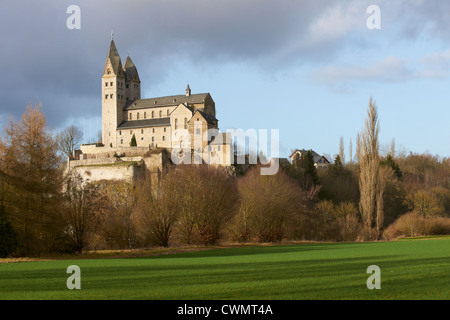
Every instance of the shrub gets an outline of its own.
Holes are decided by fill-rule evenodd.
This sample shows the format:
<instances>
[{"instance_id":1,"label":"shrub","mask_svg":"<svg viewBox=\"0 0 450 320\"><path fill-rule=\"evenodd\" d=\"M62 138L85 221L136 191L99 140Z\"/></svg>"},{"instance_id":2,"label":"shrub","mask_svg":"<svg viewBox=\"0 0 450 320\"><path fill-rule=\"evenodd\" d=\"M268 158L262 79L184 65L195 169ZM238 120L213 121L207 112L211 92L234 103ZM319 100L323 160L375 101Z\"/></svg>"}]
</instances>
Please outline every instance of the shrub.
<instances>
[{"instance_id":1,"label":"shrub","mask_svg":"<svg viewBox=\"0 0 450 320\"><path fill-rule=\"evenodd\" d=\"M385 238L390 239L402 237L409 237L420 236L425 234L425 218L421 215L415 212L412 212L405 214L400 217L392 224L385 230Z\"/></svg>"},{"instance_id":2,"label":"shrub","mask_svg":"<svg viewBox=\"0 0 450 320\"><path fill-rule=\"evenodd\" d=\"M254 167L248 171L244 177L239 178L238 184L238 188L241 200L239 210L232 224L232 236L233 240L242 241L255 240L261 242L277 242L282 240L286 235L294 224L296 228L302 225L297 216L301 215L305 197L305 192L290 178L282 170L274 175L260 175L260 167Z\"/></svg>"},{"instance_id":3,"label":"shrub","mask_svg":"<svg viewBox=\"0 0 450 320\"><path fill-rule=\"evenodd\" d=\"M16 250L18 243L17 238L17 234L12 225L7 218L4 212L4 208L0 206L0 258L6 258Z\"/></svg>"}]
</instances>

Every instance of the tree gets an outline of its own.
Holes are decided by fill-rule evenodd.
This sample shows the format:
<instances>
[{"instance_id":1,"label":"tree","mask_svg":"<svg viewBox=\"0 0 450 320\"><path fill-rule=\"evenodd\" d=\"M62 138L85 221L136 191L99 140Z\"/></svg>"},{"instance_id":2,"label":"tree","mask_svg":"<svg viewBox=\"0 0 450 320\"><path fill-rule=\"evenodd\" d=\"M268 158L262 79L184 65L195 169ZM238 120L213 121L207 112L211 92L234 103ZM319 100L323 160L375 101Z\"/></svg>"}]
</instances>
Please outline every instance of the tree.
<instances>
[{"instance_id":1,"label":"tree","mask_svg":"<svg viewBox=\"0 0 450 320\"><path fill-rule=\"evenodd\" d=\"M131 139L130 146L133 147L137 146L137 144L135 135L134 133Z\"/></svg>"},{"instance_id":2,"label":"tree","mask_svg":"<svg viewBox=\"0 0 450 320\"><path fill-rule=\"evenodd\" d=\"M377 108L371 97L370 100L364 127L358 140L358 157L360 168L360 177L359 181L360 191L360 197L359 208L362 215L362 219L365 226L370 232L372 239L379 239L383 225L384 212L383 209L383 195L385 188L384 180L380 174L380 168L379 145L378 137L379 133L379 124Z\"/></svg>"},{"instance_id":3,"label":"tree","mask_svg":"<svg viewBox=\"0 0 450 320\"><path fill-rule=\"evenodd\" d=\"M340 159L343 164L345 163L345 158L344 147L344 143L342 135L340 138L339 149L339 155Z\"/></svg>"},{"instance_id":4,"label":"tree","mask_svg":"<svg viewBox=\"0 0 450 320\"><path fill-rule=\"evenodd\" d=\"M290 227L295 224L302 212L306 198L305 193L294 180L290 178L282 171L274 175L260 175L259 167L254 167L247 172L245 176L239 179L238 184L238 188L241 200L239 210L232 223L232 233L234 239L242 242L254 239L261 242L277 242L282 240L286 235Z\"/></svg>"},{"instance_id":5,"label":"tree","mask_svg":"<svg viewBox=\"0 0 450 320\"><path fill-rule=\"evenodd\" d=\"M0 258L6 258L16 250L18 242L17 241L17 232L13 227L11 223L7 218L5 212L4 206L0 204Z\"/></svg>"},{"instance_id":6,"label":"tree","mask_svg":"<svg viewBox=\"0 0 450 320\"><path fill-rule=\"evenodd\" d=\"M90 233L94 231L100 214L105 206L105 198L99 193L99 187L89 183L85 183L80 175L73 170L67 179L67 188L65 195L64 211L62 216L65 224L65 234L69 240L70 246L74 252L81 253L87 246Z\"/></svg>"},{"instance_id":7,"label":"tree","mask_svg":"<svg viewBox=\"0 0 450 320\"><path fill-rule=\"evenodd\" d=\"M107 214L102 215L101 228L101 233L109 248L118 249L132 249L138 244L137 234L133 220L133 216L136 206L136 186L134 182L122 181L110 181L102 183L102 188L101 192L107 200L106 208Z\"/></svg>"},{"instance_id":8,"label":"tree","mask_svg":"<svg viewBox=\"0 0 450 320\"><path fill-rule=\"evenodd\" d=\"M161 188L158 192L158 201L164 201L164 206L169 206L178 212L178 222L176 230L180 240L188 245L197 242L206 245L210 245L217 244L223 236L226 225L236 212L239 198L234 178L228 174L225 168L207 165L179 165L169 171L161 183Z\"/></svg>"},{"instance_id":9,"label":"tree","mask_svg":"<svg viewBox=\"0 0 450 320\"><path fill-rule=\"evenodd\" d=\"M70 158L73 156L73 150L79 145L82 140L83 135L81 130L74 125L70 125L61 131L57 136L56 141L57 139L58 150L67 157Z\"/></svg>"},{"instance_id":10,"label":"tree","mask_svg":"<svg viewBox=\"0 0 450 320\"><path fill-rule=\"evenodd\" d=\"M62 177L62 171L58 168L62 160L57 153L57 143L46 127L46 120L41 110L41 106L28 105L21 121L17 123L11 120L6 132L1 150L2 170L7 178L8 188L8 199L11 221L18 234L18 252L23 255L35 255L43 251L49 251L55 243L60 231L59 217L60 209L59 205Z\"/></svg>"},{"instance_id":11,"label":"tree","mask_svg":"<svg viewBox=\"0 0 450 320\"><path fill-rule=\"evenodd\" d=\"M139 232L145 243L152 245L165 247L169 246L172 233L178 218L178 213L180 209L177 199L173 197L174 193L173 187L175 183L174 179L174 175L169 175L164 178L156 192L152 192L153 188L150 174L145 173L138 181L136 188L136 206L135 213L133 220Z\"/></svg>"}]
</instances>

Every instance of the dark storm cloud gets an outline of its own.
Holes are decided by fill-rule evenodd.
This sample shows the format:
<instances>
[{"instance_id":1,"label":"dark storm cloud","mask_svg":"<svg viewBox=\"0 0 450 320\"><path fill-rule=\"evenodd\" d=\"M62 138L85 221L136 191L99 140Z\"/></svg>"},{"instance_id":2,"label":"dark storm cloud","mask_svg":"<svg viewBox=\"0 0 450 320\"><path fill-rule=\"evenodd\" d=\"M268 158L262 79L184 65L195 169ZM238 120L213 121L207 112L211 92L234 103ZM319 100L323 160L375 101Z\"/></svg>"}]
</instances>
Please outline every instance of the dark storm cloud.
<instances>
[{"instance_id":1,"label":"dark storm cloud","mask_svg":"<svg viewBox=\"0 0 450 320\"><path fill-rule=\"evenodd\" d=\"M196 64L204 64L206 68L214 63L237 61L260 64L272 72L300 63L318 64L332 61L342 47L349 46L349 35L364 32L367 6L373 1L340 1L334 0L312 1L232 0L114 1L41 1L7 0L0 3L0 34L2 70L5 76L0 78L0 114L3 120L11 114L17 117L21 115L27 103L41 101L49 123L52 127L59 127L69 118L99 115L101 106L100 93L100 80L110 39L109 34L114 27L116 45L124 62L128 49L134 61L140 61L139 68L153 75L147 81L156 81L169 72L173 61L184 59ZM385 9L388 23L395 23L396 16L406 22L400 32L412 37L422 31L430 16L434 21L430 28L438 29L445 25L445 15L437 8L433 8L421 1L399 1L394 5L381 0L381 4L393 6L392 10ZM81 8L81 30L67 30L67 7L74 4ZM365 45L366 39L350 37L357 45ZM413 16L419 27L408 29ZM448 31L441 30L442 36L446 38Z\"/></svg>"}]
</instances>

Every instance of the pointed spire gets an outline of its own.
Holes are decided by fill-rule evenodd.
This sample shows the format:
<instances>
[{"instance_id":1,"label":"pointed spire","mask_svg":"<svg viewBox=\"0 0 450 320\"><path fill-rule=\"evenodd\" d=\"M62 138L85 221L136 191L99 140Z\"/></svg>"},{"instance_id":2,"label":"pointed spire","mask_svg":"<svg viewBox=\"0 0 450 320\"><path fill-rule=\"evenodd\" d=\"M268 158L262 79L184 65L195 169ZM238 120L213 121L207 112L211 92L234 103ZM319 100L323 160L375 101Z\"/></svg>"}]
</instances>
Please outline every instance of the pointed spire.
<instances>
[{"instance_id":1,"label":"pointed spire","mask_svg":"<svg viewBox=\"0 0 450 320\"><path fill-rule=\"evenodd\" d=\"M128 56L125 62L123 69L125 71L126 79L127 81L132 80L140 82L140 79L138 75L137 69L135 65L129 56Z\"/></svg>"},{"instance_id":2,"label":"pointed spire","mask_svg":"<svg viewBox=\"0 0 450 320\"><path fill-rule=\"evenodd\" d=\"M185 92L186 92L186 96L190 96L191 94L191 90L188 82Z\"/></svg>"},{"instance_id":3,"label":"pointed spire","mask_svg":"<svg viewBox=\"0 0 450 320\"><path fill-rule=\"evenodd\" d=\"M113 39L113 34L112 32L112 37L105 65L105 68L104 73L107 74L107 69L108 63L109 61L111 68L112 66L112 73L118 76L121 72L120 71L122 68L121 60L118 52Z\"/></svg>"}]
</instances>

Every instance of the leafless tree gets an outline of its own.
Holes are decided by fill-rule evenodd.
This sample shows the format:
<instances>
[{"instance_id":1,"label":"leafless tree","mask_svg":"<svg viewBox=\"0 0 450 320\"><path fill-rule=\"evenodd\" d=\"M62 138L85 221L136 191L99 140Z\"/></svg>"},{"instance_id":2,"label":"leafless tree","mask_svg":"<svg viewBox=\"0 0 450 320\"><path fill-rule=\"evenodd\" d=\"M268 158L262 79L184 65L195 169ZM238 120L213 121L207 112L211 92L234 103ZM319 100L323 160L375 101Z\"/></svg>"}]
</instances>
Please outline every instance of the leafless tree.
<instances>
[{"instance_id":1,"label":"leafless tree","mask_svg":"<svg viewBox=\"0 0 450 320\"><path fill-rule=\"evenodd\" d=\"M379 122L377 108L371 97L369 104L365 126L358 140L358 156L360 168L360 201L359 206L363 221L367 229L370 230L372 239L378 239L381 234L381 229L383 225L383 218L384 214L383 207L383 200L384 184L380 175L379 139L378 141L379 129Z\"/></svg>"},{"instance_id":2,"label":"leafless tree","mask_svg":"<svg viewBox=\"0 0 450 320\"><path fill-rule=\"evenodd\" d=\"M345 164L345 160L344 145L344 141L342 136L340 137L339 150L339 156L342 163L343 164Z\"/></svg>"},{"instance_id":3,"label":"leafless tree","mask_svg":"<svg viewBox=\"0 0 450 320\"><path fill-rule=\"evenodd\" d=\"M74 125L70 125L57 134L57 143L59 151L67 157L72 157L73 151L80 143L82 140L83 135L82 131L75 126Z\"/></svg>"}]
</instances>

